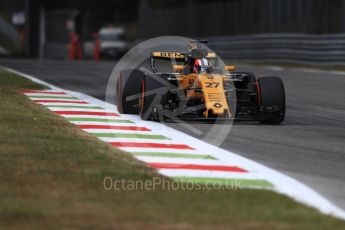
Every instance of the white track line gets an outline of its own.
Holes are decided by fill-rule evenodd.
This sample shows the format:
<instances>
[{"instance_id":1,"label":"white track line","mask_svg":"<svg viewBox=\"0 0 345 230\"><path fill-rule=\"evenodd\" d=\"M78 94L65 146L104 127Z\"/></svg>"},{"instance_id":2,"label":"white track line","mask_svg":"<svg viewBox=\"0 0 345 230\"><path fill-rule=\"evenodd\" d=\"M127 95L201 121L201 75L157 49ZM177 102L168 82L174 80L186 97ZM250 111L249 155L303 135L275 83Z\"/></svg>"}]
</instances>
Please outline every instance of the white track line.
<instances>
[{"instance_id":1,"label":"white track line","mask_svg":"<svg viewBox=\"0 0 345 230\"><path fill-rule=\"evenodd\" d=\"M58 103L73 104L71 103L66 103L69 102L85 102L83 101L78 99L74 99L64 98L65 99L57 98L29 98L32 100L38 103L47 103L45 104L52 103ZM47 101L53 100L57 102L39 102L44 100L48 100Z\"/></svg>"},{"instance_id":2,"label":"white track line","mask_svg":"<svg viewBox=\"0 0 345 230\"><path fill-rule=\"evenodd\" d=\"M102 121L92 121L92 125L102 125L117 126L121 125L122 126L136 126L134 127L138 126L137 124L133 123L114 122L113 121L109 122L105 121L104 122ZM91 123L90 121L69 121L72 123L78 125L87 125ZM122 120L124 121L126 121L127 120ZM120 120L121 122L121 119L119 119Z\"/></svg>"},{"instance_id":3,"label":"white track line","mask_svg":"<svg viewBox=\"0 0 345 230\"><path fill-rule=\"evenodd\" d=\"M153 139L135 138L123 138L105 137L97 137L100 139L105 142L120 142L124 143L128 142L141 143L156 144L154 143L169 144L183 144L181 143L177 143L170 140Z\"/></svg>"},{"instance_id":4,"label":"white track line","mask_svg":"<svg viewBox=\"0 0 345 230\"><path fill-rule=\"evenodd\" d=\"M143 152L163 153L168 153L185 154L203 155L210 155L206 153L199 150L195 150L177 149L167 149L155 148L144 150L141 148L132 148L122 147L123 151L130 152L130 153Z\"/></svg>"},{"instance_id":5,"label":"white track line","mask_svg":"<svg viewBox=\"0 0 345 230\"><path fill-rule=\"evenodd\" d=\"M159 133L147 131L133 130L124 130L108 129L82 129L85 131L89 133L114 133L131 134L154 134L159 135Z\"/></svg>"},{"instance_id":6,"label":"white track line","mask_svg":"<svg viewBox=\"0 0 345 230\"><path fill-rule=\"evenodd\" d=\"M67 118L98 118L109 119L113 119L128 120L127 118L118 116L110 116L110 115L99 117L101 116L91 115L75 115L63 114L59 114L59 115L64 117Z\"/></svg>"},{"instance_id":7,"label":"white track line","mask_svg":"<svg viewBox=\"0 0 345 230\"><path fill-rule=\"evenodd\" d=\"M191 164L210 165L214 165L229 166L229 164L223 162L218 160L206 159L202 159L182 158L177 158L161 157L141 156L136 156L136 158L141 160L145 162L152 163L158 163L177 164Z\"/></svg>"},{"instance_id":8,"label":"white track line","mask_svg":"<svg viewBox=\"0 0 345 230\"><path fill-rule=\"evenodd\" d=\"M65 108L55 107L51 107L47 106L50 110L55 111L80 111L95 112L109 112L114 113L114 111L110 111L102 110L100 111L100 109L95 109L86 107L82 108Z\"/></svg>"},{"instance_id":9,"label":"white track line","mask_svg":"<svg viewBox=\"0 0 345 230\"><path fill-rule=\"evenodd\" d=\"M184 177L185 175L189 175L190 177L211 178L232 179L251 179L255 180L259 179L260 181L260 175L254 174L242 173L228 172L216 171L204 170L200 170L176 169L159 169L158 172L166 176L171 177ZM261 177L262 180L265 180L265 177Z\"/></svg>"},{"instance_id":10,"label":"white track line","mask_svg":"<svg viewBox=\"0 0 345 230\"><path fill-rule=\"evenodd\" d=\"M39 94L28 94L24 93L25 95L31 99L35 100L38 99L65 99L63 100L68 99L76 99L72 97L71 96L66 94L67 95L55 95Z\"/></svg>"}]
</instances>

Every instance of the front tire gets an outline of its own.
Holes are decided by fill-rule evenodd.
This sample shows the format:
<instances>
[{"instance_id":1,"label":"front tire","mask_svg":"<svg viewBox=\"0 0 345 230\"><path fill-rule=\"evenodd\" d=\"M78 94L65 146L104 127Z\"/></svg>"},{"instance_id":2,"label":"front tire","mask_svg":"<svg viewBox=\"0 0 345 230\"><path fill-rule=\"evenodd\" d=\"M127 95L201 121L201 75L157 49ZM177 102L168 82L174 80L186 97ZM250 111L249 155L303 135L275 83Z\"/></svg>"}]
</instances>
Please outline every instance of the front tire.
<instances>
[{"instance_id":1,"label":"front tire","mask_svg":"<svg viewBox=\"0 0 345 230\"><path fill-rule=\"evenodd\" d=\"M140 114L141 119L146 120L153 120L158 121L164 118L160 112L162 108L161 102L162 100L162 96L167 93L168 89L166 80L155 74L151 73L152 74L146 74L141 83L141 94L139 116Z\"/></svg>"},{"instance_id":2,"label":"front tire","mask_svg":"<svg viewBox=\"0 0 345 230\"><path fill-rule=\"evenodd\" d=\"M124 114L139 114L139 103L140 95L141 81L145 74L139 70L133 69L130 69L121 71L119 77L116 82L116 95L115 102L119 113Z\"/></svg>"},{"instance_id":3,"label":"front tire","mask_svg":"<svg viewBox=\"0 0 345 230\"><path fill-rule=\"evenodd\" d=\"M258 102L259 112L264 114L264 119L260 120L260 123L265 124L278 124L284 121L285 115L285 93L284 86L282 80L278 77L265 77L258 79L257 83L258 87Z\"/></svg>"}]
</instances>

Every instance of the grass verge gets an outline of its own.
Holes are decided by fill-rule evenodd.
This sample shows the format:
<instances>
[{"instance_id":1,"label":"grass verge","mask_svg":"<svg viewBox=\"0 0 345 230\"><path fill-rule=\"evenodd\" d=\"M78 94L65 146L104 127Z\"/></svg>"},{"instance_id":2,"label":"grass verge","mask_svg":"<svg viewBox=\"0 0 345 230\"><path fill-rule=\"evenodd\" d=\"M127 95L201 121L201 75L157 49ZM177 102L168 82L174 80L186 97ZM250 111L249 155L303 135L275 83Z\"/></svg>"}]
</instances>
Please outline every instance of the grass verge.
<instances>
[{"instance_id":1,"label":"grass verge","mask_svg":"<svg viewBox=\"0 0 345 230\"><path fill-rule=\"evenodd\" d=\"M256 190L194 190L190 191L176 190L164 190L162 185L158 185L155 190L106 190L103 185L104 177L110 177L114 180L152 181L158 176L156 172L130 156L115 149L82 131L62 118L35 104L20 93L20 89L40 89L44 87L0 69L0 221L1 229L129 229L344 229L345 222L331 217L319 214L316 210L304 206L295 202L288 197L276 194L270 191Z\"/></svg>"}]
</instances>

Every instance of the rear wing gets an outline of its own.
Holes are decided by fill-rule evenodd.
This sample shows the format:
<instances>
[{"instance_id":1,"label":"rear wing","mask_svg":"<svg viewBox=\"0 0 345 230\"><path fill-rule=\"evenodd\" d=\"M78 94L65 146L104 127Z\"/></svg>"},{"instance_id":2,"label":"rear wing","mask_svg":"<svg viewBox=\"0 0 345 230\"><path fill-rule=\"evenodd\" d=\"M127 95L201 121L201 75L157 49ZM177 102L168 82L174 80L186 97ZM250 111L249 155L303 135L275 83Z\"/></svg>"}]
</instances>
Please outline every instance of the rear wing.
<instances>
[{"instance_id":1,"label":"rear wing","mask_svg":"<svg viewBox=\"0 0 345 230\"><path fill-rule=\"evenodd\" d=\"M185 53L175 52L152 52L151 57L151 58L160 59L177 59L184 60L186 56L186 54Z\"/></svg>"},{"instance_id":2,"label":"rear wing","mask_svg":"<svg viewBox=\"0 0 345 230\"><path fill-rule=\"evenodd\" d=\"M151 68L154 72L158 72L157 71L154 65L154 60L157 59L162 59L164 60L171 59L169 60L173 59L176 61L185 61L188 55L186 53L176 52L161 52L157 51L159 52L152 52L151 55L150 60ZM208 59L216 59L216 53L212 52L208 52L208 53L206 57Z\"/></svg>"},{"instance_id":3,"label":"rear wing","mask_svg":"<svg viewBox=\"0 0 345 230\"><path fill-rule=\"evenodd\" d=\"M163 59L179 59L183 60L185 59L187 55L186 53L176 52L152 52L151 55L152 58ZM208 52L208 56L207 54L206 58L216 58L216 54L213 52Z\"/></svg>"}]
</instances>

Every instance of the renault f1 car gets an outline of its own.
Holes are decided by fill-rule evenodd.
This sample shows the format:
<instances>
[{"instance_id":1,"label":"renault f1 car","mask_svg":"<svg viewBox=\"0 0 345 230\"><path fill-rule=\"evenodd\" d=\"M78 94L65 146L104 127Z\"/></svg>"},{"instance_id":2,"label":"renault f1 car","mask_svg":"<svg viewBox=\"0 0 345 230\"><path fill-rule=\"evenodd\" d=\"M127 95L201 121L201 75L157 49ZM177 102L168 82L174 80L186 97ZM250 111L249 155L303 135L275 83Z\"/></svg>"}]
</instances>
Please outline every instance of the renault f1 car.
<instances>
[{"instance_id":1,"label":"renault f1 car","mask_svg":"<svg viewBox=\"0 0 345 230\"><path fill-rule=\"evenodd\" d=\"M284 120L285 112L285 94L282 80L278 77L262 77L257 80L253 73L235 71L236 66L226 66L222 68L218 66L216 54L202 47L200 41L191 41L188 45L187 52L152 52L150 59L151 70L142 69L129 69L121 71L116 82L116 96L115 100L119 113L128 114L139 114L142 119L160 121L168 119L177 120L208 120L221 119L255 121L262 123L278 124ZM173 65L173 72L158 72L155 65L157 59L183 63L179 65Z\"/></svg>"}]
</instances>

